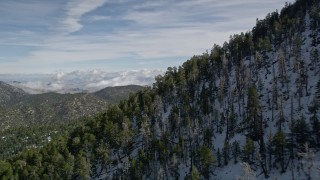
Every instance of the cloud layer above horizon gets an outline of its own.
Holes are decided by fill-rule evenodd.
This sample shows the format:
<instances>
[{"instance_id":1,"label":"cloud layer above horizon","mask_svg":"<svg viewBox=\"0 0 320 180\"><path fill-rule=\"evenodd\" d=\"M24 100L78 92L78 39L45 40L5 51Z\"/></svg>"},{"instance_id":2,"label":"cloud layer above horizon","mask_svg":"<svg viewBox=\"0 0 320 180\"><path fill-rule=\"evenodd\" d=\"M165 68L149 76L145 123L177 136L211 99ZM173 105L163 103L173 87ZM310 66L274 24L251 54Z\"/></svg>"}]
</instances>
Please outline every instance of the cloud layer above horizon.
<instances>
[{"instance_id":1,"label":"cloud layer above horizon","mask_svg":"<svg viewBox=\"0 0 320 180\"><path fill-rule=\"evenodd\" d=\"M150 85L154 82L155 76L165 73L160 70L136 70L116 72L114 73L105 72L101 70L95 70L97 69L89 71L75 71L66 73L64 72L58 72L51 74L32 74L24 75L26 74L4 75L0 75L0 79L5 82L14 86L22 89L28 93L35 94L39 94L48 92L65 93L94 92L100 90L106 87L116 86L135 85L142 85L140 86Z\"/></svg>"},{"instance_id":2,"label":"cloud layer above horizon","mask_svg":"<svg viewBox=\"0 0 320 180\"><path fill-rule=\"evenodd\" d=\"M264 18L267 13L283 7L286 0L271 0L267 1L255 0L248 0L244 1L236 0L223 1L215 0L163 0L159 1L143 0L121 0L117 1L105 0L71 0L67 1L59 0L25 0L2 0L0 4L0 34L1 38L0 45L0 74L31 73L52 73L58 71L71 72L77 70L85 71L97 68L107 72L113 72L144 69L165 69L170 66L177 66L193 55L201 54L212 47L214 43L221 44L228 39L229 35L249 30L255 24L256 18Z\"/></svg>"}]
</instances>

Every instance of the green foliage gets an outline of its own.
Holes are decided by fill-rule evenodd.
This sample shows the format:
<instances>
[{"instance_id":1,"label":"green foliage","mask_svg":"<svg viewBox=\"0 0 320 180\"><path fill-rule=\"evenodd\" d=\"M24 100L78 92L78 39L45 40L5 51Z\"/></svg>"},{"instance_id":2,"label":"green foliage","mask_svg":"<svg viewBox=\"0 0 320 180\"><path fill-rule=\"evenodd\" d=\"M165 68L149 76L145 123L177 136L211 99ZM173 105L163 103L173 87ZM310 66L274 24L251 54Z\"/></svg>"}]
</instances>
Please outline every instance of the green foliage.
<instances>
[{"instance_id":1,"label":"green foliage","mask_svg":"<svg viewBox=\"0 0 320 180\"><path fill-rule=\"evenodd\" d=\"M310 132L309 125L306 121L305 117L302 115L300 119L297 120L295 125L294 131L296 136L296 140L298 147L302 147L306 142L310 142L311 141L310 136Z\"/></svg>"},{"instance_id":2,"label":"green foliage","mask_svg":"<svg viewBox=\"0 0 320 180\"><path fill-rule=\"evenodd\" d=\"M206 129L204 135L204 145L208 146L206 147L211 147L212 143L212 139L213 133L212 129Z\"/></svg>"},{"instance_id":3,"label":"green foliage","mask_svg":"<svg viewBox=\"0 0 320 180\"><path fill-rule=\"evenodd\" d=\"M249 116L250 118L254 118L260 110L260 104L258 92L255 85L254 85L249 88L248 97L248 108Z\"/></svg>"},{"instance_id":4,"label":"green foliage","mask_svg":"<svg viewBox=\"0 0 320 180\"><path fill-rule=\"evenodd\" d=\"M189 175L184 179L188 180L200 180L201 179L201 175L199 171L196 166L192 165L192 169L191 167L192 170Z\"/></svg>"},{"instance_id":5,"label":"green foliage","mask_svg":"<svg viewBox=\"0 0 320 180\"><path fill-rule=\"evenodd\" d=\"M7 158L24 150L34 147L42 147L57 137L73 130L75 126L79 126L87 121L85 116L91 116L105 110L110 102L117 102L122 100L130 94L144 88L140 86L133 86L110 87L93 94L86 94L82 93L70 94L46 93L42 94L30 95L21 90L4 83L0 82L0 98L2 102L0 106L1 119L0 122L0 159Z\"/></svg>"},{"instance_id":6,"label":"green foliage","mask_svg":"<svg viewBox=\"0 0 320 180\"><path fill-rule=\"evenodd\" d=\"M247 122L246 122L249 134L251 139L253 140L257 140L261 134L260 130L259 129L259 122L261 114L261 107L258 92L255 85L254 85L250 87L248 93L248 102L247 109L248 113Z\"/></svg>"},{"instance_id":7,"label":"green foliage","mask_svg":"<svg viewBox=\"0 0 320 180\"><path fill-rule=\"evenodd\" d=\"M138 161L134 158L131 162L130 172L130 176L131 178L136 180L141 179L141 175L139 174L138 167L139 169L137 162Z\"/></svg>"},{"instance_id":8,"label":"green foliage","mask_svg":"<svg viewBox=\"0 0 320 180\"><path fill-rule=\"evenodd\" d=\"M280 163L281 168L281 172L285 172L284 161L285 152L285 148L287 144L286 139L286 135L283 131L279 131L281 132L276 133L273 138L273 144L275 148L275 151L276 161Z\"/></svg>"},{"instance_id":9,"label":"green foliage","mask_svg":"<svg viewBox=\"0 0 320 180\"><path fill-rule=\"evenodd\" d=\"M248 66L245 58L251 61L255 54L260 54L265 57L267 51L276 50L284 38L290 35L285 29L298 36L298 29L304 26L299 24L299 16L295 14L303 11L296 5L288 5L280 14L276 12L268 15L265 20L258 20L252 31L231 36L229 42L225 42L223 46L214 45L211 51L193 57L178 68L174 67L169 67L164 75L157 76L153 87L145 87L117 105L112 105L104 112L83 121L74 121L75 128L63 130L59 126L50 130L51 124L41 130L39 125L37 130L18 128L11 129L1 132L0 137L5 136L6 142L0 141L0 152L2 147L10 147L4 151L21 153L8 157L5 161L1 161L1 178L34 179L92 179L101 177L119 179L152 179L157 174L165 178L169 175L179 178L179 163L192 163L191 171L187 178L192 179L210 178L216 166L227 165L230 160L231 152L235 164L241 155L244 161L254 162L257 156L255 142L260 145L260 152L267 152L269 165L271 170L271 163L281 161L282 168L286 156L287 146L285 133L280 131L269 139L267 146L268 150L264 151L262 107L257 89L255 85L257 80L250 79L251 65L258 64L256 68L268 67L271 63L266 60L258 60ZM307 121L302 118L296 122L293 128L292 142L305 143L310 132ZM222 134L227 128L226 141L223 148L219 147L213 147L212 138L215 132ZM247 139L241 154L240 143L231 138L244 128ZM26 144L28 150L14 146L16 137L22 138L27 136L31 139ZM238 75L235 89L228 89L234 87L230 78L230 71L236 69ZM297 48L293 51L298 51L302 41L301 37L294 38L291 34L290 39L296 41ZM51 114L55 112L44 103L45 113ZM311 105L309 111L317 116L317 108ZM94 95L105 98L107 89ZM314 120L313 132L315 135L319 125ZM302 7L309 4L300 0L296 2ZM39 97L30 104L43 101L43 97ZM54 139L50 142L43 142L49 135ZM59 95L48 94L56 99L59 105ZM31 111L29 107L23 105L23 112ZM70 104L60 106L64 110L69 109ZM239 111L233 107L239 101ZM238 126L238 118L244 119ZM106 108L102 105L95 109ZM247 96L249 101L244 102ZM220 101L221 108L217 107ZM246 109L240 107L247 105ZM260 92L264 89L261 85ZM22 114L19 111L17 117ZM12 137L7 136L12 133ZM276 160L271 159L276 156ZM160 167L162 171L158 172Z\"/></svg>"},{"instance_id":10,"label":"green foliage","mask_svg":"<svg viewBox=\"0 0 320 180\"><path fill-rule=\"evenodd\" d=\"M120 139L126 139L130 141L132 135L130 124L125 128L119 128L118 123L124 123L127 121L125 117L118 116L119 109L113 108L105 114L102 114L94 118L89 119L86 123L81 125L73 130L68 136L57 137L50 143L39 149L30 149L6 161L1 161L4 175L10 177L14 174L17 174L21 179L37 178L70 179L74 178L89 179L94 171L101 171L101 169L97 169L95 165L100 164L102 168L106 168L106 164L110 161L110 152L109 147L120 147ZM118 111L116 116L113 111ZM129 130L131 133L128 135Z\"/></svg>"},{"instance_id":11,"label":"green foliage","mask_svg":"<svg viewBox=\"0 0 320 180\"><path fill-rule=\"evenodd\" d=\"M246 143L243 149L243 152L246 158L245 161L249 161L250 162L252 158L255 151L255 147L254 142L251 138L247 138L246 141Z\"/></svg>"},{"instance_id":12,"label":"green foliage","mask_svg":"<svg viewBox=\"0 0 320 180\"><path fill-rule=\"evenodd\" d=\"M127 86L121 86L111 87L107 87L101 90L94 93L94 95L109 102L113 104L117 104L118 103L122 100L126 99L128 96L129 95L143 89L143 87L142 86L134 85L129 85Z\"/></svg>"},{"instance_id":13,"label":"green foliage","mask_svg":"<svg viewBox=\"0 0 320 180\"><path fill-rule=\"evenodd\" d=\"M17 154L22 151L34 147L40 147L48 144L51 140L56 138L61 135L65 134L73 129L75 125L75 121L71 123L60 124L52 125L37 125L25 127L13 127L0 132L0 146L0 159L8 158L15 154ZM77 121L77 125L80 125L84 120Z\"/></svg>"},{"instance_id":14,"label":"green foliage","mask_svg":"<svg viewBox=\"0 0 320 180\"><path fill-rule=\"evenodd\" d=\"M201 150L201 158L202 164L204 168L204 169L208 170L210 166L216 165L217 161L210 148L206 146L203 146Z\"/></svg>"},{"instance_id":15,"label":"green foliage","mask_svg":"<svg viewBox=\"0 0 320 180\"><path fill-rule=\"evenodd\" d=\"M3 179L10 179L11 176L12 178L13 172L13 171L10 163L3 161L0 160L0 178Z\"/></svg>"},{"instance_id":16,"label":"green foliage","mask_svg":"<svg viewBox=\"0 0 320 180\"><path fill-rule=\"evenodd\" d=\"M238 116L234 111L233 107L229 118L229 138L232 138L235 134L237 130Z\"/></svg>"},{"instance_id":17,"label":"green foliage","mask_svg":"<svg viewBox=\"0 0 320 180\"><path fill-rule=\"evenodd\" d=\"M285 147L287 143L286 140L286 136L284 132L283 131L279 131L281 132L276 133L273 138L274 144L275 142L275 147L280 147L278 148Z\"/></svg>"}]
</instances>

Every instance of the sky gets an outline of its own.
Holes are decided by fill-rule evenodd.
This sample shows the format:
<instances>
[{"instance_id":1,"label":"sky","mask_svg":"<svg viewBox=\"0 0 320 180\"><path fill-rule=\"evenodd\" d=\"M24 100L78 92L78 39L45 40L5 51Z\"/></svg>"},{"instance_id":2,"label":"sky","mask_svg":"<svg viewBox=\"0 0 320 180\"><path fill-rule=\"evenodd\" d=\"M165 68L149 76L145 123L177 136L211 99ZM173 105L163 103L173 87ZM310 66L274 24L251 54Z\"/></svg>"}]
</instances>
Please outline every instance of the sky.
<instances>
[{"instance_id":1,"label":"sky","mask_svg":"<svg viewBox=\"0 0 320 180\"><path fill-rule=\"evenodd\" d=\"M0 80L23 89L30 93L42 93L51 91L61 93L93 92L109 86L115 86L132 84L143 85L152 85L155 76L164 73L167 68L180 65L194 55L198 55L210 50L214 44L220 45L229 40L230 35L248 31L255 25L256 19L263 19L267 13L282 9L286 2L291 2L295 0L227 0L223 1L219 0L0 0Z\"/></svg>"},{"instance_id":2,"label":"sky","mask_svg":"<svg viewBox=\"0 0 320 180\"><path fill-rule=\"evenodd\" d=\"M107 72L117 72L124 71L165 69L170 66L178 66L194 55L201 54L212 47L214 43L222 45L224 41L228 41L230 35L250 30L255 25L256 18L263 19L268 12L272 12L283 7L286 2L292 2L292 0L270 0L266 1L258 0L134 0L20 0L0 0L0 74L22 74L49 73L100 70Z\"/></svg>"}]
</instances>

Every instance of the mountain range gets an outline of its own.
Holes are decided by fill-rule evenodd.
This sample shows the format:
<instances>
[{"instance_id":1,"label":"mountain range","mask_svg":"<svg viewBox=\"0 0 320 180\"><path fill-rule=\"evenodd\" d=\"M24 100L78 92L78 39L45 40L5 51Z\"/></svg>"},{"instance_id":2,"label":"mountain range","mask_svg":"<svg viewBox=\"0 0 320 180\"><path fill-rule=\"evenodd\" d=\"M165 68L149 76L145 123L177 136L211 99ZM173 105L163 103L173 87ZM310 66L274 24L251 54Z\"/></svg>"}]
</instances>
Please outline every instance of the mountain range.
<instances>
[{"instance_id":1,"label":"mountain range","mask_svg":"<svg viewBox=\"0 0 320 180\"><path fill-rule=\"evenodd\" d=\"M93 115L106 109L109 104L114 103L118 103L132 93L142 89L144 87L135 85L113 87L109 87L93 93L84 93L62 94L51 92L40 94L29 94L18 88L0 81L0 103L1 101L0 110L1 114L0 121L0 127L3 129L12 126L39 124L58 123L66 121L72 121L81 117Z\"/></svg>"},{"instance_id":2,"label":"mountain range","mask_svg":"<svg viewBox=\"0 0 320 180\"><path fill-rule=\"evenodd\" d=\"M169 67L164 75L157 75L154 84L131 95L117 104L108 107L106 111L91 117L62 136L56 137L49 143L42 147L31 148L0 162L0 178L36 179L224 179L319 179L320 175L320 50L320 0L297 0L294 4L287 3L282 10L270 13L262 20L257 19L256 25L248 32L233 35L221 46L215 44L210 52L205 52L201 55L195 55L178 67Z\"/></svg>"},{"instance_id":3,"label":"mountain range","mask_svg":"<svg viewBox=\"0 0 320 180\"><path fill-rule=\"evenodd\" d=\"M118 103L129 96L128 95L144 88L142 86L132 85L125 86L109 87L93 93L84 93L62 94L51 92L39 94L30 94L21 89L0 81L0 136L2 140L0 138L0 147L10 144L8 141L9 136L7 135L11 134L10 139L15 140L17 149L24 149L23 146L36 145L42 144L42 141L45 140L50 133L66 128L66 126L73 126L83 120L83 118L95 115L106 110L109 105L116 103ZM30 140L30 144L23 144L20 142L22 138L29 137L29 129L34 129L36 132L39 127L49 130L47 132L41 130L40 134L32 132L41 137L38 143ZM3 147L0 151L0 158L8 148L12 148L13 144L11 147ZM16 136L11 135L18 133L13 131L19 131L19 138ZM4 140L6 136L6 142Z\"/></svg>"}]
</instances>

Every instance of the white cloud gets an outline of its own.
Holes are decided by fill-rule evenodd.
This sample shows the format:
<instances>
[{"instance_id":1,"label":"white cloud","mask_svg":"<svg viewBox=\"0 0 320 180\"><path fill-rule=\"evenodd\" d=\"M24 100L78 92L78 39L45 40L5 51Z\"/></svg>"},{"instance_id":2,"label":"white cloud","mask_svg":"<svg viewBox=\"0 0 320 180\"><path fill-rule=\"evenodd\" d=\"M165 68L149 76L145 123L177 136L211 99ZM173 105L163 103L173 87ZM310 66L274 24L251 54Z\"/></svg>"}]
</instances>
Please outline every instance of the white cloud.
<instances>
[{"instance_id":1,"label":"white cloud","mask_svg":"<svg viewBox=\"0 0 320 180\"><path fill-rule=\"evenodd\" d=\"M93 92L97 91L106 87L115 86L134 85L151 85L154 81L154 77L164 72L161 70L135 70L118 72L114 73L110 73L99 70L92 70L90 71L75 71L67 73L68 72L56 72L58 73L47 75L49 74L26 75L22 78L20 74L6 75L0 75L0 78L9 83L15 86L23 89L27 92L35 94L47 92L67 93L88 92Z\"/></svg>"},{"instance_id":2,"label":"white cloud","mask_svg":"<svg viewBox=\"0 0 320 180\"><path fill-rule=\"evenodd\" d=\"M172 1L168 0L158 1L148 1L131 5L131 0L111 2L113 8L117 8L117 4L121 6L127 6L124 10L115 15L111 13L102 14L108 11L107 0L72 0L65 4L64 14L56 18L62 21L57 24L53 24L51 28L60 29L56 33L40 34L35 31L25 31L6 33L1 40L0 45L15 46L35 46L26 55L17 57L12 61L0 61L1 73L10 73L14 72L33 73L53 72L58 69L69 71L76 69L86 70L96 68L104 68L108 71L118 71L130 69L130 61L142 66L131 68L135 69L156 67L154 62L161 62L162 67L177 65L168 61L164 62L166 58L181 62L196 54L201 54L212 47L214 43L221 44L228 39L230 35L249 30L255 24L256 18L263 18L268 13L281 8L284 4L285 0L272 0L268 1L254 0L244 1L232 0L228 1L210 0L198 0ZM102 29L101 31L91 31L82 27L87 24L91 26L95 25ZM94 10L100 7L104 9L98 13ZM127 69L120 63L124 60ZM103 62L103 65L95 62L97 61Z\"/></svg>"},{"instance_id":3,"label":"white cloud","mask_svg":"<svg viewBox=\"0 0 320 180\"><path fill-rule=\"evenodd\" d=\"M0 13L2 16L0 19L0 23L8 23L12 25L17 24L44 25L48 26L52 22L54 13L60 8L60 4L53 2L55 1L34 1L36 0L30 1L12 1L8 0L6 1L0 1ZM5 16L2 15L7 15Z\"/></svg>"},{"instance_id":4,"label":"white cloud","mask_svg":"<svg viewBox=\"0 0 320 180\"><path fill-rule=\"evenodd\" d=\"M80 30L83 26L80 22L83 15L92 11L106 3L107 0L71 0L67 5L67 16L62 22L65 29L69 32L75 32Z\"/></svg>"},{"instance_id":5,"label":"white cloud","mask_svg":"<svg viewBox=\"0 0 320 180\"><path fill-rule=\"evenodd\" d=\"M100 16L96 15L98 16L91 16L90 19L92 21L100 21L112 19L111 18L110 16Z\"/></svg>"}]
</instances>

